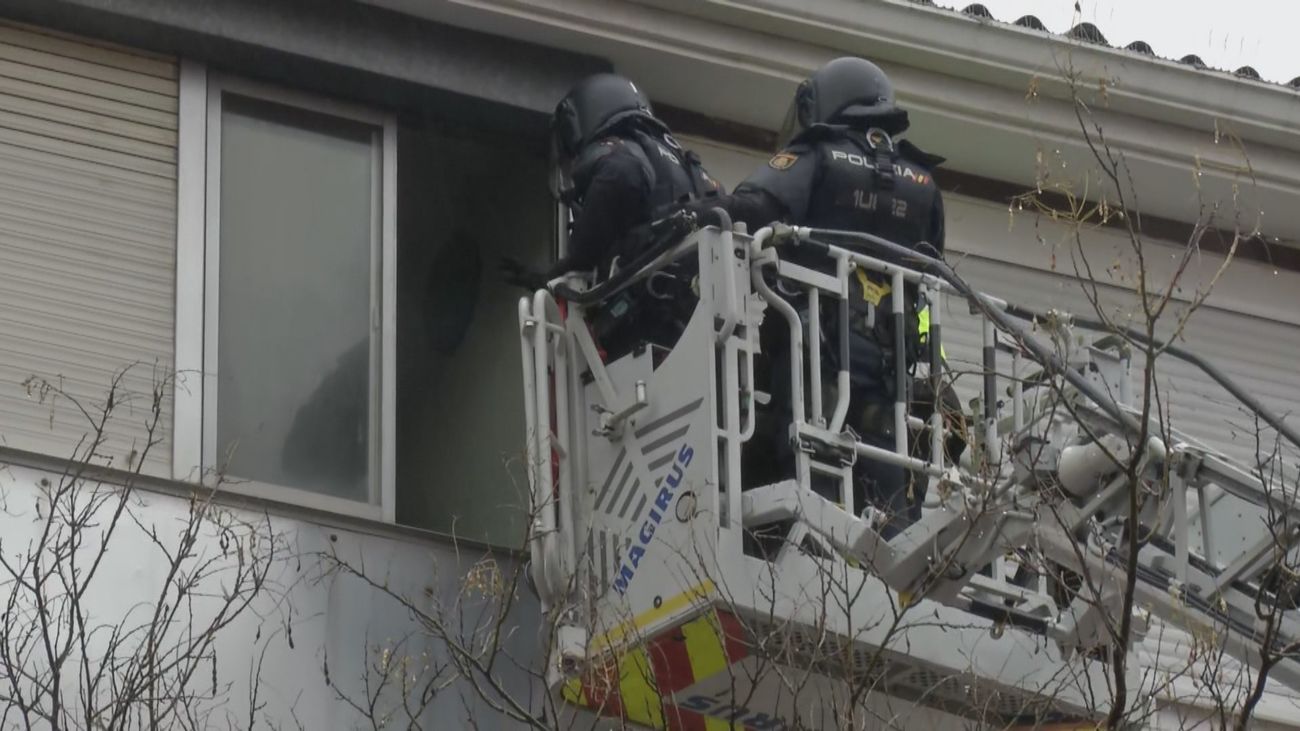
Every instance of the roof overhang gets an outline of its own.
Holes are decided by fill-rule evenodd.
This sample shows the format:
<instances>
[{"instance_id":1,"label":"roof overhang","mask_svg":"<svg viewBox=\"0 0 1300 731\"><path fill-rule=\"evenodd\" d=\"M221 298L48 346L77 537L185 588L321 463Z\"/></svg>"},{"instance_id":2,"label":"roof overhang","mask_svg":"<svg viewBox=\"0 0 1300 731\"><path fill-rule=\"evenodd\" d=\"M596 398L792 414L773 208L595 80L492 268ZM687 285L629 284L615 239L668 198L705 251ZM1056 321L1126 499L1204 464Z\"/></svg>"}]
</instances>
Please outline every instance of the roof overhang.
<instances>
[{"instance_id":1,"label":"roof overhang","mask_svg":"<svg viewBox=\"0 0 1300 731\"><path fill-rule=\"evenodd\" d=\"M1070 91L1065 81L1070 69L1095 82L1104 77L1115 82L1108 90L1109 109L1149 120L1203 129L1219 120L1249 140L1300 150L1300 93L1289 87L1242 78L1106 46L899 0L634 0L641 4L833 49L863 53L881 61L1010 90L1023 96L1033 81L1039 95L1068 100Z\"/></svg>"},{"instance_id":2,"label":"roof overhang","mask_svg":"<svg viewBox=\"0 0 1300 731\"><path fill-rule=\"evenodd\" d=\"M811 70L834 56L850 53L877 59L894 78L902 100L913 111L913 139L948 158L950 168L1033 187L1045 164L1058 174L1087 168L1088 155L1071 102L1068 69L1082 78L1081 94L1091 100L1111 146L1123 153L1140 190L1140 210L1167 218L1192 222L1217 203L1234 200L1249 213L1288 211L1300 195L1300 95L1284 87L1199 71L1180 64L910 4L860 0L362 0L416 16L610 59L616 68L634 78L656 100L710 116L771 130L779 125L795 85ZM1264 218L1264 231L1283 239L1300 240L1300 216ZM1245 143L1246 157L1230 141L1235 138ZM1097 93L1106 78L1104 98Z\"/></svg>"},{"instance_id":3,"label":"roof overhang","mask_svg":"<svg viewBox=\"0 0 1300 731\"><path fill-rule=\"evenodd\" d=\"M579 78L609 67L605 60L570 52L561 47L537 45L435 23L363 3L313 3L309 13L301 3L230 0L210 3L145 0L3 0L0 15L20 21L210 63L214 69L302 89L336 95L410 114L413 119L431 118L489 128L501 134L544 139L554 100Z\"/></svg>"}]
</instances>

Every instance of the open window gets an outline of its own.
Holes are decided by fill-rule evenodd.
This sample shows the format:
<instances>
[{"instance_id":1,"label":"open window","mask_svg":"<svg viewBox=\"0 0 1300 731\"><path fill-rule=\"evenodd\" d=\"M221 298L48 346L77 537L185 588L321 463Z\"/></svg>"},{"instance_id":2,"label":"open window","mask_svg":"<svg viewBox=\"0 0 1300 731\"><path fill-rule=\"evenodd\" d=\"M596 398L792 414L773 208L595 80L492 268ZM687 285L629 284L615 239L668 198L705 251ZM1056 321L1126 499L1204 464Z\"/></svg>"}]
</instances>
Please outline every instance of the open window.
<instances>
[{"instance_id":1,"label":"open window","mask_svg":"<svg viewBox=\"0 0 1300 731\"><path fill-rule=\"evenodd\" d=\"M185 315L179 300L201 298L201 339L178 321L178 371L187 363L200 366L203 376L198 395L178 389L178 399L198 399L198 465L206 479L221 479L225 489L316 508L391 520L393 516L395 292L383 282L393 280L396 263L396 123L389 115L211 74L206 78L203 116L203 180L201 257L181 257L177 317ZM186 277L185 260L202 272ZM181 249L195 247L182 238ZM202 357L193 356L199 341Z\"/></svg>"},{"instance_id":2,"label":"open window","mask_svg":"<svg viewBox=\"0 0 1300 731\"><path fill-rule=\"evenodd\" d=\"M175 477L221 476L226 490L325 511L394 522L497 545L521 545L525 527L524 433L515 301L523 292L502 282L497 263L505 256L542 266L550 259L556 212L547 192L545 147L538 138L496 133L481 124L464 124L456 107L398 115L226 77L187 63L182 69L178 258Z\"/></svg>"}]
</instances>

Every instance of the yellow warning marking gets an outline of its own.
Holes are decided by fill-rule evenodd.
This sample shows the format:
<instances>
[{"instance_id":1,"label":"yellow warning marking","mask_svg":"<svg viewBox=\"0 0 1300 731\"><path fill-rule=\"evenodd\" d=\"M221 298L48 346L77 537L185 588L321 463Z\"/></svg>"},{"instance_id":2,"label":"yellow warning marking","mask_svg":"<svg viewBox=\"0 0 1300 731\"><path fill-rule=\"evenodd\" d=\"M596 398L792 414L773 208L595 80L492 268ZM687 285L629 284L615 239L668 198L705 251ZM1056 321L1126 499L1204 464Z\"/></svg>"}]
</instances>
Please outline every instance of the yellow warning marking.
<instances>
[{"instance_id":1,"label":"yellow warning marking","mask_svg":"<svg viewBox=\"0 0 1300 731\"><path fill-rule=\"evenodd\" d=\"M571 678L564 683L561 691L561 695L564 700L570 703L584 706L588 706L588 700L582 686L581 680L577 678Z\"/></svg>"},{"instance_id":2,"label":"yellow warning marking","mask_svg":"<svg viewBox=\"0 0 1300 731\"><path fill-rule=\"evenodd\" d=\"M918 333L920 337L920 341L923 345L928 343L928 335L930 331L930 309L928 305L917 313L918 325ZM941 344L940 347L940 358L946 361L946 348Z\"/></svg>"},{"instance_id":3,"label":"yellow warning marking","mask_svg":"<svg viewBox=\"0 0 1300 731\"><path fill-rule=\"evenodd\" d=\"M715 614L711 612L680 627L685 639L686 650L692 670L693 679L697 682L703 680L723 671L728 667L721 627L717 623Z\"/></svg>"},{"instance_id":4,"label":"yellow warning marking","mask_svg":"<svg viewBox=\"0 0 1300 731\"><path fill-rule=\"evenodd\" d=\"M591 644L591 653L598 653L631 634L712 594L716 586L711 580L707 580L680 594L665 600L657 607L646 611L630 620L616 626L606 633L595 638Z\"/></svg>"},{"instance_id":5,"label":"yellow warning marking","mask_svg":"<svg viewBox=\"0 0 1300 731\"><path fill-rule=\"evenodd\" d=\"M620 662L620 697L624 714L627 720L657 729L664 728L663 707L663 698L658 692L653 677L653 671L647 654L642 648L624 655Z\"/></svg>"},{"instance_id":6,"label":"yellow warning marking","mask_svg":"<svg viewBox=\"0 0 1300 731\"><path fill-rule=\"evenodd\" d=\"M705 727L706 731L735 731L744 727L736 723L710 716L704 716L705 722Z\"/></svg>"}]
</instances>

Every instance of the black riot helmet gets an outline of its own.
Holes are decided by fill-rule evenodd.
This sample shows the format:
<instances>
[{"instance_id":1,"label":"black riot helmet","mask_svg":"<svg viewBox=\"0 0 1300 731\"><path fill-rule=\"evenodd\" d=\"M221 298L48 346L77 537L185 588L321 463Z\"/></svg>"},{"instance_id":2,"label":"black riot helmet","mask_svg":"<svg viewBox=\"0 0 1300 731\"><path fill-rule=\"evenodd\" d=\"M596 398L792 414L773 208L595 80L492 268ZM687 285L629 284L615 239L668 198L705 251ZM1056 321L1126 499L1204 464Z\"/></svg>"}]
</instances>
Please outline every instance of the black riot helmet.
<instances>
[{"instance_id":1,"label":"black riot helmet","mask_svg":"<svg viewBox=\"0 0 1300 731\"><path fill-rule=\"evenodd\" d=\"M575 85L557 105L551 122L551 191L561 200L567 200L572 190L572 164L584 147L618 125L636 121L653 127L667 129L654 116L648 98L628 79L612 73L600 73L588 77Z\"/></svg>"},{"instance_id":2,"label":"black riot helmet","mask_svg":"<svg viewBox=\"0 0 1300 731\"><path fill-rule=\"evenodd\" d=\"M903 132L909 125L907 112L896 105L893 85L885 73L872 62L856 57L841 57L828 63L816 71L798 87L781 135L783 143L798 133L820 125L837 125L863 129L877 128L891 135Z\"/></svg>"},{"instance_id":3,"label":"black riot helmet","mask_svg":"<svg viewBox=\"0 0 1300 731\"><path fill-rule=\"evenodd\" d=\"M613 127L631 118L640 118L658 125L648 99L630 80L614 74L602 73L588 77L572 88L556 107L552 122L552 135L558 151L563 158L572 158L582 147Z\"/></svg>"}]
</instances>

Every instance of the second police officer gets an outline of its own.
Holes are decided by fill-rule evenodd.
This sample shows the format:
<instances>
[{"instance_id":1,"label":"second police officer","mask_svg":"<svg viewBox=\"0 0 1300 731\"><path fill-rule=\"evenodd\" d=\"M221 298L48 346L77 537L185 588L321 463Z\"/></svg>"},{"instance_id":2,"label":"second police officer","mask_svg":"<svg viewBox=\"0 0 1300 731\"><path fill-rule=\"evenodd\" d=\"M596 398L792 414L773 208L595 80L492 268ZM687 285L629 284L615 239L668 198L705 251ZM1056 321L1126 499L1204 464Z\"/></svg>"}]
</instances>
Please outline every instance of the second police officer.
<instances>
[{"instance_id":1,"label":"second police officer","mask_svg":"<svg viewBox=\"0 0 1300 731\"><path fill-rule=\"evenodd\" d=\"M926 153L908 141L896 138L909 127L908 113L896 104L892 83L875 63L847 56L827 63L798 87L782 132L782 149L727 197L690 206L708 223L708 209L719 204L752 231L777 220L796 225L873 234L933 256L943 256L944 218L941 194L930 172L943 159ZM895 398L893 338L889 329L891 305L888 279L859 269L850 280L851 321L850 334L851 394L848 424L868 443L891 449L894 445L892 409ZM890 537L918 517L919 495L908 501L906 472L899 466L859 459L854 472L854 503L860 508L870 502L890 517L883 534ZM772 362L770 385L776 410L772 435L778 462L788 467L794 457L790 441L789 358L783 323L765 326L763 348ZM906 300L909 350L921 341L918 314L913 291ZM824 348L829 367L837 368L838 347ZM824 326L823 332L838 333L838 329Z\"/></svg>"}]
</instances>

